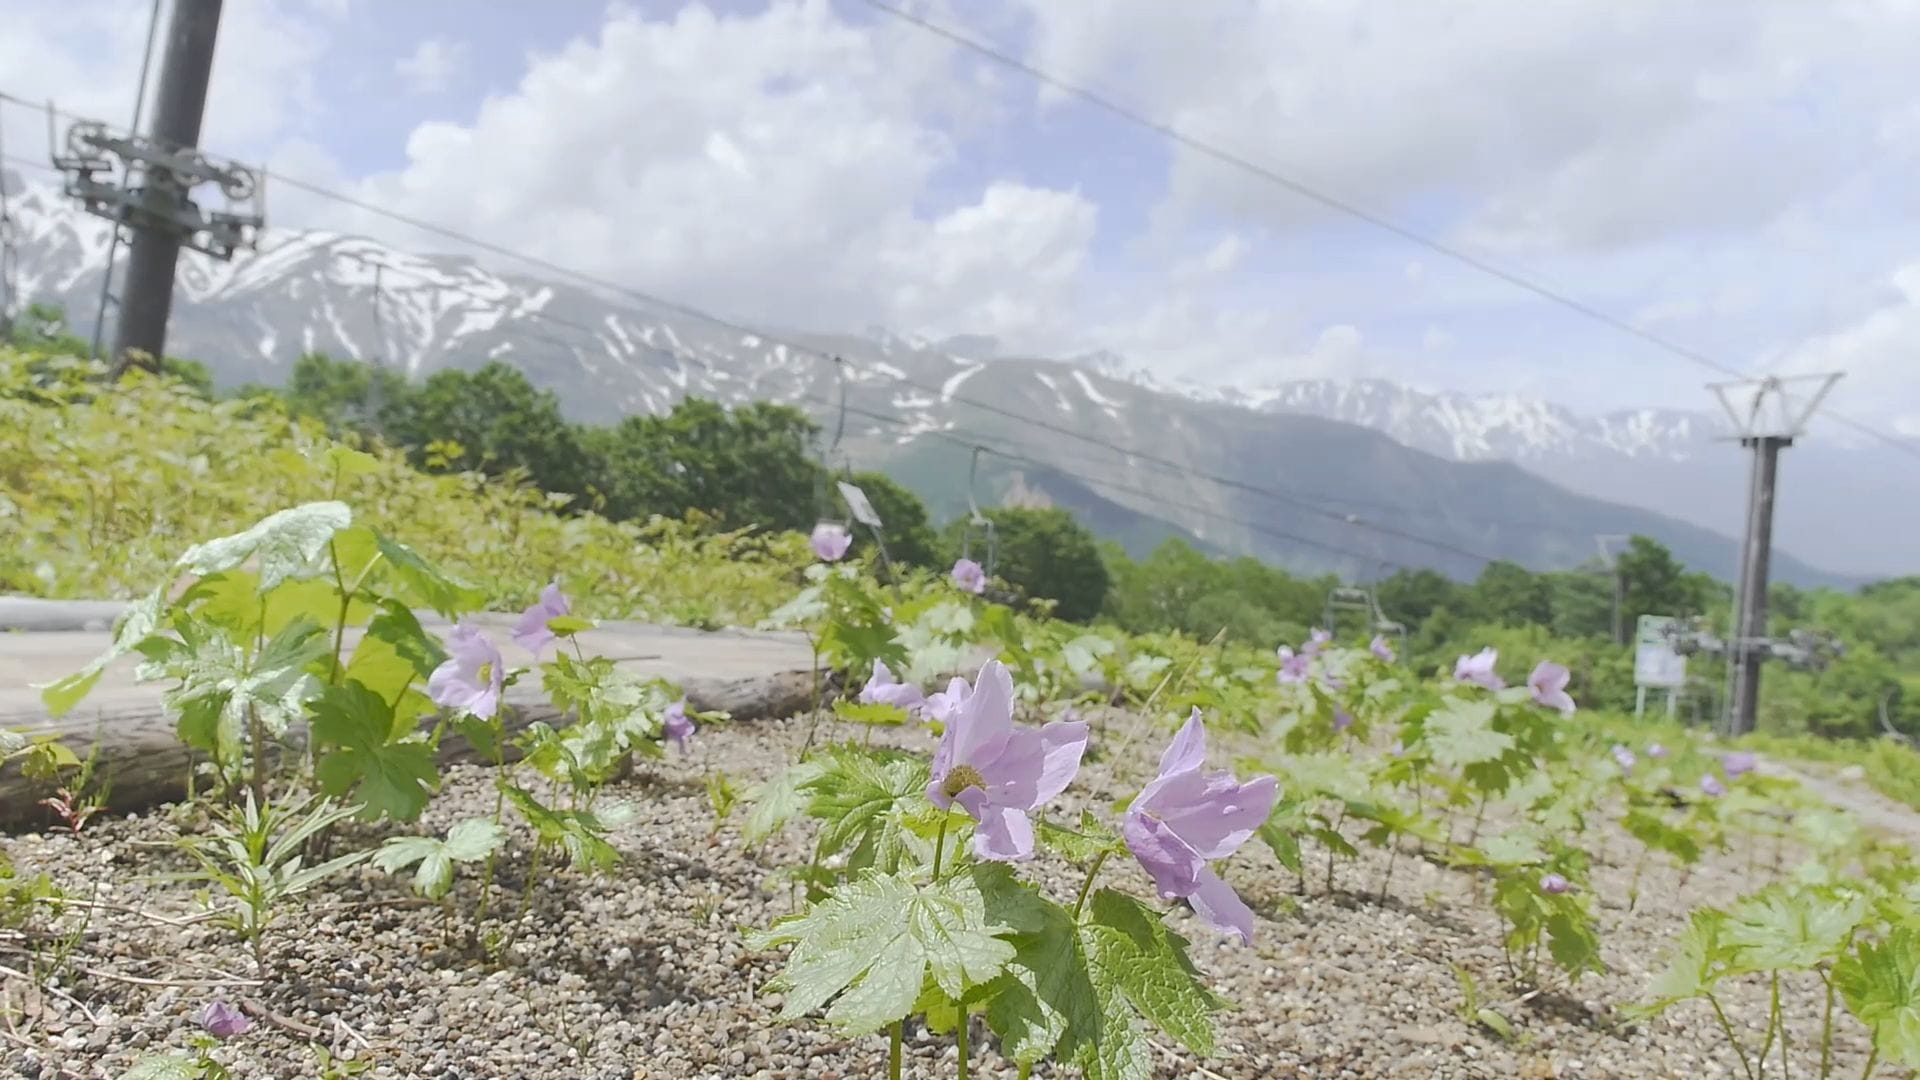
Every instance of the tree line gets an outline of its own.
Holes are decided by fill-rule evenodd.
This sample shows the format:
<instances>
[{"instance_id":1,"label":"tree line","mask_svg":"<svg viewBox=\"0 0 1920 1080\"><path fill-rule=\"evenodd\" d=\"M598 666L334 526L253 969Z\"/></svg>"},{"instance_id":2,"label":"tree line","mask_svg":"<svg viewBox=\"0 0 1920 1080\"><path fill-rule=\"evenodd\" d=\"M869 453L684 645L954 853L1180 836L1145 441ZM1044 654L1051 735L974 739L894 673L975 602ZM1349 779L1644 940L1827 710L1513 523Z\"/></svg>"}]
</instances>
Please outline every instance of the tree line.
<instances>
[{"instance_id":1,"label":"tree line","mask_svg":"<svg viewBox=\"0 0 1920 1080\"><path fill-rule=\"evenodd\" d=\"M382 439L426 470L475 470L565 496L570 507L622 520L656 515L703 520L720 529L810 530L818 519L849 516L830 475L813 455L819 427L800 409L762 401L733 407L698 398L685 398L665 414L630 416L610 426L568 421L555 395L532 385L518 369L496 361L473 370L441 369L416 383L389 369L314 354L300 357L284 386L243 385L234 396L266 401L323 424L334 434ZM1457 581L1429 569L1403 569L1370 585L1382 614L1407 628L1396 644L1421 669L1448 668L1457 654L1503 643L1515 661L1550 653L1582 674L1581 699L1597 707L1632 708L1634 695L1629 637L1640 615L1701 616L1724 634L1732 599L1728 585L1684 566L1658 541L1636 535L1613 563L1540 573L1504 560L1489 563L1473 581ZM1000 507L985 512L994 525L994 573L1015 595L1044 602L1058 618L1112 624L1131 632L1171 631L1262 645L1297 642L1329 620L1328 597L1342 583L1330 576L1301 576L1247 557L1216 557L1174 538L1139 559L1097 537L1069 512L1056 508ZM1772 727L1861 736L1878 730L1883 709L1897 724L1920 710L1920 577L1907 577L1848 593L1775 585L1770 599L1775 631L1804 625L1837 632L1847 643L1846 655L1818 675L1769 666L1764 706ZM982 555L979 535L968 549L964 520L937 527L920 498L882 473L852 474L884 521L888 552L896 562L944 572L964 549ZM15 344L42 354L87 352L53 309L35 307L15 323ZM213 382L200 364L168 357L162 369L211 397ZM1710 711L1719 664L1697 660L1693 707ZM1332 612L1342 636L1371 636L1358 612Z\"/></svg>"}]
</instances>

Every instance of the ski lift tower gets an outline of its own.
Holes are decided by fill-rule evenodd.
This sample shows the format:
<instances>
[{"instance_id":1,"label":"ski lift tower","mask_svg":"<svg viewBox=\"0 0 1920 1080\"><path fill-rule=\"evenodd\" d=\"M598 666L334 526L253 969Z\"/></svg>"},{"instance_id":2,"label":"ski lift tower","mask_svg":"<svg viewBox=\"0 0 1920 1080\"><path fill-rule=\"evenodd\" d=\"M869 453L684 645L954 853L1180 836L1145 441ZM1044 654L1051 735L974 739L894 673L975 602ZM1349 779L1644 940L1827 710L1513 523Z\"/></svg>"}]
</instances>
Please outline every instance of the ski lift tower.
<instances>
[{"instance_id":1,"label":"ski lift tower","mask_svg":"<svg viewBox=\"0 0 1920 1080\"><path fill-rule=\"evenodd\" d=\"M1771 376L1710 385L1732 423L1732 438L1752 452L1748 508L1737 583L1735 617L1728 645L1729 709L1727 729L1732 736L1751 732L1755 728L1762 662L1772 652L1767 625L1767 606L1772 534L1779 454L1805 431L1806 424L1840 377L1840 372L1795 376Z\"/></svg>"}]
</instances>

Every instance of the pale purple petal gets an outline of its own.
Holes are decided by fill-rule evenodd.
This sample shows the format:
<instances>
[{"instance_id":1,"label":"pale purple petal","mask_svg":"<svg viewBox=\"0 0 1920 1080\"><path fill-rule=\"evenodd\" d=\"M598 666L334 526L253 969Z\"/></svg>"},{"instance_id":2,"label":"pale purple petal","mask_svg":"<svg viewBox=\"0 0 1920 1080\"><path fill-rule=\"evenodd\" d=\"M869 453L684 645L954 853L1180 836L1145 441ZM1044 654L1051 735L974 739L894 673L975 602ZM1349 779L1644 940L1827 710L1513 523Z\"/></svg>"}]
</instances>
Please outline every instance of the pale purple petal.
<instances>
[{"instance_id":1,"label":"pale purple petal","mask_svg":"<svg viewBox=\"0 0 1920 1080\"><path fill-rule=\"evenodd\" d=\"M1076 775L1088 742L1090 727L1085 721L1060 720L1043 725L1038 733L1041 744L1042 769L1037 785L1035 807L1046 804L1059 795L1069 786Z\"/></svg>"},{"instance_id":2,"label":"pale purple petal","mask_svg":"<svg viewBox=\"0 0 1920 1080\"><path fill-rule=\"evenodd\" d=\"M1201 874L1206 871L1206 861L1163 822L1145 813L1130 811L1122 819L1121 832L1128 849L1153 880L1160 895L1165 898L1189 896L1198 885Z\"/></svg>"},{"instance_id":3,"label":"pale purple petal","mask_svg":"<svg viewBox=\"0 0 1920 1080\"><path fill-rule=\"evenodd\" d=\"M1570 680L1570 673L1567 668L1551 661L1542 660L1529 677L1528 684L1534 700L1545 707L1556 709L1566 715L1573 715L1576 710L1575 702L1565 690Z\"/></svg>"},{"instance_id":4,"label":"pale purple petal","mask_svg":"<svg viewBox=\"0 0 1920 1080\"><path fill-rule=\"evenodd\" d=\"M870 704L877 703L894 705L905 710L915 710L923 707L924 699L918 686L897 681L883 660L875 660L873 674L857 698L860 702Z\"/></svg>"},{"instance_id":5,"label":"pale purple petal","mask_svg":"<svg viewBox=\"0 0 1920 1080\"><path fill-rule=\"evenodd\" d=\"M1242 944L1250 944L1254 929L1253 912L1229 885L1220 878L1210 867L1202 867L1196 888L1186 898L1199 919L1221 932L1237 936Z\"/></svg>"},{"instance_id":6,"label":"pale purple petal","mask_svg":"<svg viewBox=\"0 0 1920 1080\"><path fill-rule=\"evenodd\" d=\"M665 713L663 724L664 736L683 749L696 730L696 725L686 712L686 702L682 700L668 707Z\"/></svg>"},{"instance_id":7,"label":"pale purple petal","mask_svg":"<svg viewBox=\"0 0 1920 1080\"><path fill-rule=\"evenodd\" d=\"M1571 887L1570 882L1563 876L1557 873L1548 873L1540 880L1540 888L1542 892L1552 895L1559 895L1568 892Z\"/></svg>"},{"instance_id":8,"label":"pale purple petal","mask_svg":"<svg viewBox=\"0 0 1920 1080\"><path fill-rule=\"evenodd\" d=\"M504 683L504 664L498 650L490 640L469 624L460 623L449 633L446 643L448 658L430 674L428 682L429 697L441 708L467 712L482 719L491 719L497 710Z\"/></svg>"},{"instance_id":9,"label":"pale purple petal","mask_svg":"<svg viewBox=\"0 0 1920 1080\"><path fill-rule=\"evenodd\" d=\"M1656 742L1649 745L1647 749L1647 756L1652 759L1665 759L1669 754L1668 750L1661 744Z\"/></svg>"},{"instance_id":10,"label":"pale purple petal","mask_svg":"<svg viewBox=\"0 0 1920 1080\"><path fill-rule=\"evenodd\" d=\"M816 525L810 537L809 543L814 554L823 561L836 562L845 556L852 542L852 536L844 526L831 522L821 522Z\"/></svg>"},{"instance_id":11,"label":"pale purple petal","mask_svg":"<svg viewBox=\"0 0 1920 1080\"><path fill-rule=\"evenodd\" d=\"M1630 773L1637 763L1637 759L1630 749L1622 745L1616 745L1612 748L1611 753L1616 762L1624 773Z\"/></svg>"},{"instance_id":12,"label":"pale purple petal","mask_svg":"<svg viewBox=\"0 0 1920 1080\"><path fill-rule=\"evenodd\" d=\"M1472 656L1462 656L1458 659L1454 675L1455 681L1474 684L1490 690L1501 690L1506 685L1495 670L1498 651L1488 646Z\"/></svg>"},{"instance_id":13,"label":"pale purple petal","mask_svg":"<svg viewBox=\"0 0 1920 1080\"><path fill-rule=\"evenodd\" d=\"M1702 792L1709 797L1718 798L1726 794L1727 790L1723 783L1716 777L1710 773L1702 776L1699 786Z\"/></svg>"},{"instance_id":14,"label":"pale purple petal","mask_svg":"<svg viewBox=\"0 0 1920 1080\"><path fill-rule=\"evenodd\" d=\"M218 1039L230 1039L246 1033L252 1026L252 1020L239 1009L222 1000L215 1000L208 1003L201 1011L199 1020L203 1028Z\"/></svg>"},{"instance_id":15,"label":"pale purple petal","mask_svg":"<svg viewBox=\"0 0 1920 1080\"><path fill-rule=\"evenodd\" d=\"M949 726L955 733L953 762L973 764L998 758L1012 732L1012 717L1014 705L1014 689L1010 673L1004 664L997 660L989 660L981 669L966 700L961 704Z\"/></svg>"},{"instance_id":16,"label":"pale purple petal","mask_svg":"<svg viewBox=\"0 0 1920 1080\"><path fill-rule=\"evenodd\" d=\"M1746 751L1738 751L1727 754L1723 759L1723 768L1729 779L1733 779L1752 771L1758 766L1758 759L1754 753Z\"/></svg>"},{"instance_id":17,"label":"pale purple petal","mask_svg":"<svg viewBox=\"0 0 1920 1080\"><path fill-rule=\"evenodd\" d=\"M961 590L977 595L984 592L988 581L983 567L970 559L963 558L956 561L951 573L952 580Z\"/></svg>"},{"instance_id":18,"label":"pale purple petal","mask_svg":"<svg viewBox=\"0 0 1920 1080\"><path fill-rule=\"evenodd\" d=\"M1130 809L1155 817L1205 860L1224 858L1239 848L1266 821L1278 796L1277 778L1267 774L1241 784L1226 769L1209 772L1190 770L1159 778L1143 790Z\"/></svg>"},{"instance_id":19,"label":"pale purple petal","mask_svg":"<svg viewBox=\"0 0 1920 1080\"><path fill-rule=\"evenodd\" d=\"M1190 716L1163 753L1159 768L1159 775L1164 776L1173 773L1200 768L1204 763L1206 744L1205 731L1201 710L1193 706Z\"/></svg>"},{"instance_id":20,"label":"pale purple petal","mask_svg":"<svg viewBox=\"0 0 1920 1080\"><path fill-rule=\"evenodd\" d=\"M984 860L1005 862L1023 861L1032 857L1034 852L1034 835L1031 821L1022 809L993 804L984 790L969 787L955 798L978 823L974 836L973 845L976 856Z\"/></svg>"},{"instance_id":21,"label":"pale purple petal","mask_svg":"<svg viewBox=\"0 0 1920 1080\"><path fill-rule=\"evenodd\" d=\"M1332 724L1333 729L1336 733L1345 731L1352 726L1354 719L1351 714L1342 709L1335 708Z\"/></svg>"},{"instance_id":22,"label":"pale purple petal","mask_svg":"<svg viewBox=\"0 0 1920 1080\"><path fill-rule=\"evenodd\" d=\"M522 613L511 632L511 639L518 645L536 656L557 638L548 627L549 620L571 614L570 603L555 580L545 588L536 602Z\"/></svg>"},{"instance_id":23,"label":"pale purple petal","mask_svg":"<svg viewBox=\"0 0 1920 1080\"><path fill-rule=\"evenodd\" d=\"M1370 644L1370 650L1375 657L1387 663L1393 663L1396 658L1394 651L1383 635L1377 635Z\"/></svg>"}]
</instances>

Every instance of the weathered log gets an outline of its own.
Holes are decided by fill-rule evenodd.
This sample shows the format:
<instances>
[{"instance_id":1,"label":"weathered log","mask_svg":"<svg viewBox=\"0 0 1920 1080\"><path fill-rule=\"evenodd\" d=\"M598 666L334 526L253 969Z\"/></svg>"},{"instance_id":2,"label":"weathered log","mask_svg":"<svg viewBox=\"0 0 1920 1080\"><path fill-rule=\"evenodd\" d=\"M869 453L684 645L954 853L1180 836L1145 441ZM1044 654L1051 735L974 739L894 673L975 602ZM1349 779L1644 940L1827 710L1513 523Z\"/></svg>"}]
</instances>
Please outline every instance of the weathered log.
<instances>
[{"instance_id":1,"label":"weathered log","mask_svg":"<svg viewBox=\"0 0 1920 1080\"><path fill-rule=\"evenodd\" d=\"M175 733L175 718L159 707L157 691L152 704L112 704L81 710L55 721L44 716L0 716L0 728L12 727L30 734L52 734L82 759L94 754L93 789L104 793L107 810L133 813L185 796L192 755ZM735 721L781 718L803 712L812 705L815 685L812 671L786 671L734 678L688 678L680 684L693 710L729 713ZM0 828L35 826L51 821L50 812L37 801L49 794L46 784L29 780L12 766L0 774ZM509 736L539 722L562 729L572 718L555 709L536 686L510 688L503 716ZM448 728L437 745L440 763L491 763L462 734ZM306 741L304 724L290 726L279 753L303 753Z\"/></svg>"}]
</instances>

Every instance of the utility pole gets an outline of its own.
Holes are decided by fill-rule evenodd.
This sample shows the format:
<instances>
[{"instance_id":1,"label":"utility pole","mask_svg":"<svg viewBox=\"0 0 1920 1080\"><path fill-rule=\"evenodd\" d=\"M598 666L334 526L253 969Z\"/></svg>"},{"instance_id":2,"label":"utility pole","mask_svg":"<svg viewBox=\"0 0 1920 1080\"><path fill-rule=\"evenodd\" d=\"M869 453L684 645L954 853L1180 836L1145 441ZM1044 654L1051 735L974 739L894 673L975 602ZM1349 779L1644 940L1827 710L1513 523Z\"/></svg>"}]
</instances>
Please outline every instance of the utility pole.
<instances>
[{"instance_id":1,"label":"utility pole","mask_svg":"<svg viewBox=\"0 0 1920 1080\"><path fill-rule=\"evenodd\" d=\"M1792 445L1841 374L1825 373L1815 375L1759 378L1710 385L1733 424L1733 438L1752 453L1747 520L1741 555L1732 632L1724 647L1729 667L1728 733L1737 736L1755 730L1762 663L1768 656L1781 654L1768 634L1767 607L1773 520L1780 450ZM1796 401L1793 387L1805 388L1804 396Z\"/></svg>"},{"instance_id":2,"label":"utility pole","mask_svg":"<svg viewBox=\"0 0 1920 1080\"><path fill-rule=\"evenodd\" d=\"M162 152L190 151L198 146L223 0L178 0L171 16L156 109L148 139ZM133 361L136 352L146 354L147 363L158 364L163 354L181 239L178 229L157 225L136 225L130 251L112 364L116 377ZM169 218L190 203L187 197L192 184L169 168L147 168L142 176L144 209L156 219Z\"/></svg>"},{"instance_id":3,"label":"utility pole","mask_svg":"<svg viewBox=\"0 0 1920 1080\"><path fill-rule=\"evenodd\" d=\"M1609 546L1616 542L1623 543L1630 542L1631 537L1623 534L1597 534L1595 539L1603 565L1610 571L1612 585L1611 624L1612 641L1617 645L1626 645L1626 636L1623 618L1624 596L1624 580L1619 564L1619 558Z\"/></svg>"}]
</instances>

